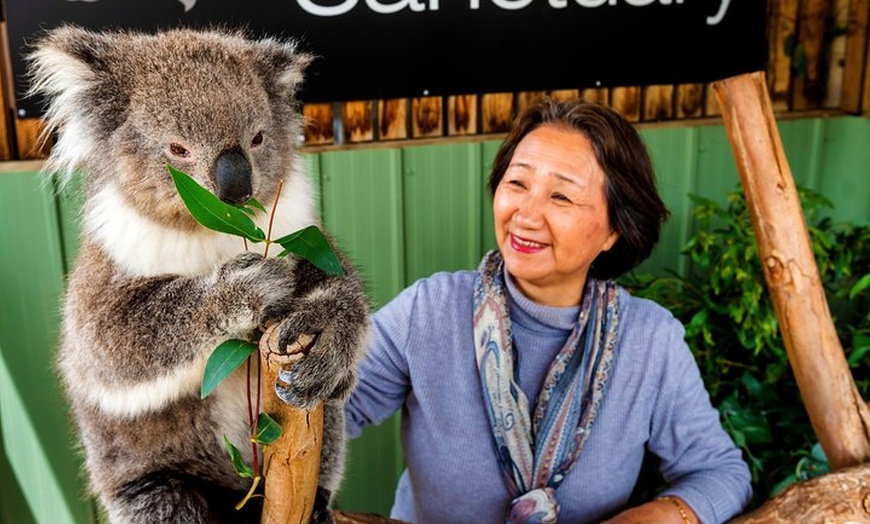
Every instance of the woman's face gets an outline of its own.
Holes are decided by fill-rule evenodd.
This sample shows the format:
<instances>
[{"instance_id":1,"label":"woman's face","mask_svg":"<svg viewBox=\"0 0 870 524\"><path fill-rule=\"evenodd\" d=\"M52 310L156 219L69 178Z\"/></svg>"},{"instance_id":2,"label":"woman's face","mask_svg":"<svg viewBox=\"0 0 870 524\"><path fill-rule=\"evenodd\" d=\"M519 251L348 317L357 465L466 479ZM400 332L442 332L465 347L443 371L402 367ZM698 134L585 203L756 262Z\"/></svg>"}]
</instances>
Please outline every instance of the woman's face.
<instances>
[{"instance_id":1,"label":"woman's face","mask_svg":"<svg viewBox=\"0 0 870 524\"><path fill-rule=\"evenodd\" d=\"M610 249L619 235L610 229L605 190L605 175L587 138L581 133L566 127L544 124L526 135L517 146L508 167L495 192L493 205L496 238L508 271L522 292L537 303L553 306L579 305L590 265L600 252Z\"/></svg>"}]
</instances>

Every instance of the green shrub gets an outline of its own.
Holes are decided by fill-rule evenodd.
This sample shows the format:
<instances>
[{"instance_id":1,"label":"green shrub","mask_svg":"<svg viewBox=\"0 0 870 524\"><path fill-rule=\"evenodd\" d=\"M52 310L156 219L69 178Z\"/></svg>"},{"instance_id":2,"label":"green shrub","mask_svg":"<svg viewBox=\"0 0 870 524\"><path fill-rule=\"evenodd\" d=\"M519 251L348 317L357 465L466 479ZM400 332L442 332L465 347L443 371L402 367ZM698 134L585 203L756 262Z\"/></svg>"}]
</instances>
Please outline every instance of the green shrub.
<instances>
[{"instance_id":1,"label":"green shrub","mask_svg":"<svg viewBox=\"0 0 870 524\"><path fill-rule=\"evenodd\" d=\"M743 194L737 191L728 194L726 206L693 195L696 206L693 215L698 229L682 252L690 261L686 275L670 272L668 277L631 274L620 282L636 295L652 299L672 311L686 326L686 339L694 353L714 405L720 409L723 425L743 452L751 470L755 495L750 507L755 507L790 483L828 471L827 464L817 444L791 371L770 298L766 289L751 222ZM870 285L870 226L835 223L823 213L832 206L823 196L809 190L799 190L814 253L840 340L862 396L866 399L870 390L870 302L866 290ZM658 490L661 481L650 474L654 468L647 464L635 495L642 497Z\"/></svg>"}]
</instances>

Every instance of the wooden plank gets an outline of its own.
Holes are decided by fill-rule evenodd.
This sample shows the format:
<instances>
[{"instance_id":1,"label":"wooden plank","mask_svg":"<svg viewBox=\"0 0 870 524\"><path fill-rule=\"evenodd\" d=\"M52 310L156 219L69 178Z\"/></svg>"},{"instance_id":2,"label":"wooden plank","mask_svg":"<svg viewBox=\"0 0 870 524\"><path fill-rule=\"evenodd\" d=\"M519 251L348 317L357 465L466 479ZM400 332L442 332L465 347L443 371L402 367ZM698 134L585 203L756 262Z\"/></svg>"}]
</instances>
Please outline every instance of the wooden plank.
<instances>
[{"instance_id":1,"label":"wooden plank","mask_svg":"<svg viewBox=\"0 0 870 524\"><path fill-rule=\"evenodd\" d=\"M588 102L596 103L607 106L610 102L609 92L608 88L597 87L595 88L586 88L581 91L580 96L582 99Z\"/></svg>"},{"instance_id":2,"label":"wooden plank","mask_svg":"<svg viewBox=\"0 0 870 524\"><path fill-rule=\"evenodd\" d=\"M674 85L653 85L642 88L643 112L643 121L647 122L656 121L669 120L673 119L674 113L673 103L674 99Z\"/></svg>"},{"instance_id":3,"label":"wooden plank","mask_svg":"<svg viewBox=\"0 0 870 524\"><path fill-rule=\"evenodd\" d=\"M15 159L16 150L14 148L14 132L11 112L7 108L14 109L16 105L15 101L11 65L9 58L7 26L4 20L0 25L0 57L4 57L0 63L0 102L4 108L0 117L0 160L11 160Z\"/></svg>"},{"instance_id":4,"label":"wooden plank","mask_svg":"<svg viewBox=\"0 0 870 524\"><path fill-rule=\"evenodd\" d=\"M822 106L826 108L839 108L842 100L846 50L847 31L850 0L834 0L831 19L834 27L829 27L828 31L832 39L829 46L826 69L827 69L827 79Z\"/></svg>"},{"instance_id":5,"label":"wooden plank","mask_svg":"<svg viewBox=\"0 0 870 524\"><path fill-rule=\"evenodd\" d=\"M700 83L693 84L681 84L677 86L676 93L676 118L681 119L703 117L704 103L704 84Z\"/></svg>"},{"instance_id":6,"label":"wooden plank","mask_svg":"<svg viewBox=\"0 0 870 524\"><path fill-rule=\"evenodd\" d=\"M769 0L768 37L768 61L767 68L768 86L774 110L779 111L787 111L789 107L789 93L791 85L791 49L787 49L787 43L795 39L797 26L798 0ZM715 97L709 95L708 100Z\"/></svg>"},{"instance_id":7,"label":"wooden plank","mask_svg":"<svg viewBox=\"0 0 870 524\"><path fill-rule=\"evenodd\" d=\"M412 137L415 138L444 136L444 127L442 105L442 97L420 97L412 99Z\"/></svg>"},{"instance_id":8,"label":"wooden plank","mask_svg":"<svg viewBox=\"0 0 870 524\"><path fill-rule=\"evenodd\" d=\"M378 105L378 118L379 140L395 140L408 138L408 127L407 123L408 115L407 107L408 103L408 99L389 99L385 100L381 100Z\"/></svg>"},{"instance_id":9,"label":"wooden plank","mask_svg":"<svg viewBox=\"0 0 870 524\"><path fill-rule=\"evenodd\" d=\"M373 101L349 101L342 103L342 124L344 143L350 143L367 142L374 140L373 117Z\"/></svg>"},{"instance_id":10,"label":"wooden plank","mask_svg":"<svg viewBox=\"0 0 870 524\"><path fill-rule=\"evenodd\" d=\"M711 91L710 84L706 84L704 90L705 88L705 98L704 115L708 117L721 116L721 111L716 96ZM773 96L771 93L771 97Z\"/></svg>"},{"instance_id":11,"label":"wooden plank","mask_svg":"<svg viewBox=\"0 0 870 524\"><path fill-rule=\"evenodd\" d=\"M517 93L517 114L521 114L530 106L543 98L547 97L553 100L574 100L580 97L580 90L573 90L532 91L524 92Z\"/></svg>"},{"instance_id":12,"label":"wooden plank","mask_svg":"<svg viewBox=\"0 0 870 524\"><path fill-rule=\"evenodd\" d=\"M548 91L527 91L517 93L516 99L517 107L517 114L522 114L532 105L538 101L548 96Z\"/></svg>"},{"instance_id":13,"label":"wooden plank","mask_svg":"<svg viewBox=\"0 0 870 524\"><path fill-rule=\"evenodd\" d=\"M823 96L824 82L826 22L830 13L832 0L801 0L799 11L798 41L803 52L804 60L792 63L804 66L795 75L792 93L792 101L791 110L796 111L802 111L820 108Z\"/></svg>"},{"instance_id":14,"label":"wooden plank","mask_svg":"<svg viewBox=\"0 0 870 524\"><path fill-rule=\"evenodd\" d=\"M557 90L549 91L549 95L552 99L557 100L573 100L578 98L580 91L577 89L566 89L562 90Z\"/></svg>"},{"instance_id":15,"label":"wooden plank","mask_svg":"<svg viewBox=\"0 0 870 524\"><path fill-rule=\"evenodd\" d=\"M867 64L865 60L867 55L868 37L868 16L870 16L870 2L863 0L852 0L849 4L846 29L846 35L842 94L840 108L848 113L857 113L861 111L862 103L862 91L866 92L864 81Z\"/></svg>"},{"instance_id":16,"label":"wooden plank","mask_svg":"<svg viewBox=\"0 0 870 524\"><path fill-rule=\"evenodd\" d=\"M471 135L478 133L477 118L477 97L474 95L457 95L448 97L448 135L452 136Z\"/></svg>"},{"instance_id":17,"label":"wooden plank","mask_svg":"<svg viewBox=\"0 0 870 524\"><path fill-rule=\"evenodd\" d=\"M15 125L16 145L18 153L17 157L21 160L35 160L47 158L50 151L51 145L48 141L42 139L45 126L43 119L31 118L24 119L15 119Z\"/></svg>"},{"instance_id":18,"label":"wooden plank","mask_svg":"<svg viewBox=\"0 0 870 524\"><path fill-rule=\"evenodd\" d=\"M492 93L482 95L481 100L481 110L482 132L486 134L507 132L510 128L511 123L513 119L513 93Z\"/></svg>"},{"instance_id":19,"label":"wooden plank","mask_svg":"<svg viewBox=\"0 0 870 524\"><path fill-rule=\"evenodd\" d=\"M641 115L641 88L637 86L624 86L613 88L611 101L613 109L620 113L625 119L631 122L639 122Z\"/></svg>"},{"instance_id":20,"label":"wooden plank","mask_svg":"<svg viewBox=\"0 0 870 524\"><path fill-rule=\"evenodd\" d=\"M330 144L334 142L333 119L333 109L331 104L327 103L320 103L316 104L305 104L303 107L303 114L305 119L304 134L306 145L319 145Z\"/></svg>"}]
</instances>

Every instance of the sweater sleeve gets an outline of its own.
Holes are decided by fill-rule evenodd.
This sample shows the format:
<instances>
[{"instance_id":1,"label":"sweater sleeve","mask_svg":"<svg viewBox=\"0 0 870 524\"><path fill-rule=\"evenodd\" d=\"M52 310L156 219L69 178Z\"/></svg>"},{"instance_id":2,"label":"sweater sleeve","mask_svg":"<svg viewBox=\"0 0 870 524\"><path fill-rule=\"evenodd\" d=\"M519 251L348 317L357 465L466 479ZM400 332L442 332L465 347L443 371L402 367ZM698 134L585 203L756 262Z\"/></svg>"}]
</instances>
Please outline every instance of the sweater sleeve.
<instances>
[{"instance_id":1,"label":"sweater sleeve","mask_svg":"<svg viewBox=\"0 0 870 524\"><path fill-rule=\"evenodd\" d=\"M661 459L661 473L670 486L664 493L680 497L693 509L702 524L714 524L723 522L742 511L752 495L750 473L740 451L722 427L718 411L712 406L695 359L684 340L684 327L671 316L662 356L661 381L653 412L649 449Z\"/></svg>"},{"instance_id":2,"label":"sweater sleeve","mask_svg":"<svg viewBox=\"0 0 870 524\"><path fill-rule=\"evenodd\" d=\"M357 386L345 406L346 435L350 438L355 438L360 435L364 426L371 424L379 424L401 408L410 389L410 383L407 357L405 353L409 331L410 320L414 314L417 284L409 287L372 315L367 351L359 365Z\"/></svg>"}]
</instances>

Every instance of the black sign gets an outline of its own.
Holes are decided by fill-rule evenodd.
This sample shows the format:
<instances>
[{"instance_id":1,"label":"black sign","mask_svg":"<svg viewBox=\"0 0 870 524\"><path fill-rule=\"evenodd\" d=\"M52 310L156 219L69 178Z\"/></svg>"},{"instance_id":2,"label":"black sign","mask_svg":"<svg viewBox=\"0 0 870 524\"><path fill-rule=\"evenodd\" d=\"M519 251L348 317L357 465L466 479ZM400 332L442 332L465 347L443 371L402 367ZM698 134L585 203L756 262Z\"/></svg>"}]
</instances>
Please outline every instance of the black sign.
<instances>
[{"instance_id":1,"label":"black sign","mask_svg":"<svg viewBox=\"0 0 870 524\"><path fill-rule=\"evenodd\" d=\"M16 93L26 92L22 57L27 45L39 31L67 22L91 28L154 30L180 26L203 27L215 25L246 29L252 36L269 35L297 38L305 49L319 57L311 66L301 97L304 102L356 100L441 95L703 82L764 69L766 58L766 2L762 0L146 0L5 0ZM37 116L38 103L18 98L20 116Z\"/></svg>"}]
</instances>

